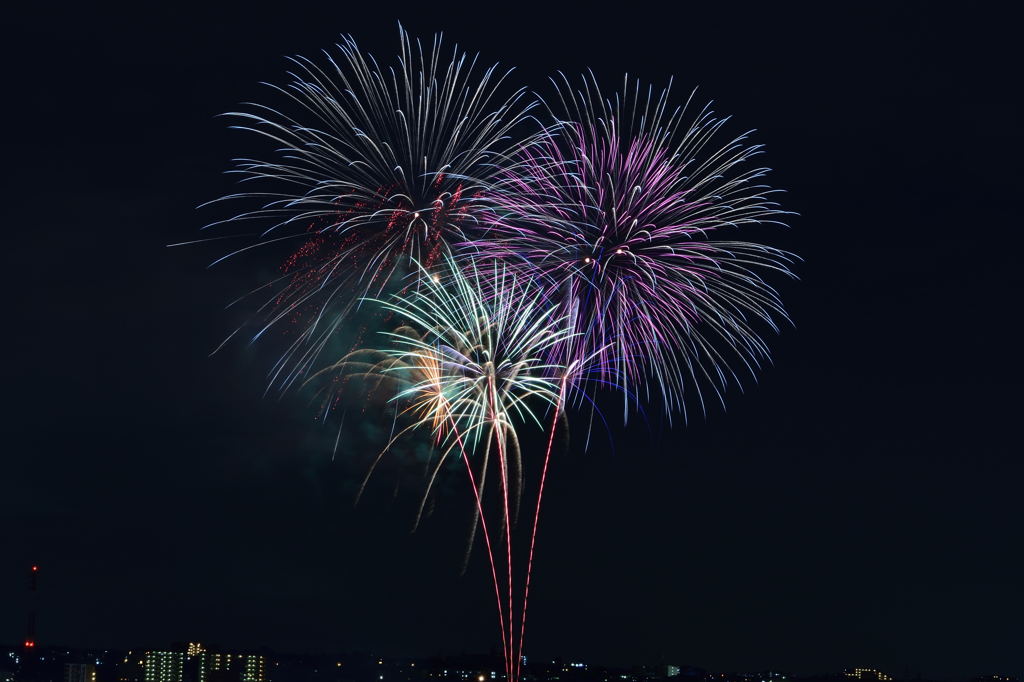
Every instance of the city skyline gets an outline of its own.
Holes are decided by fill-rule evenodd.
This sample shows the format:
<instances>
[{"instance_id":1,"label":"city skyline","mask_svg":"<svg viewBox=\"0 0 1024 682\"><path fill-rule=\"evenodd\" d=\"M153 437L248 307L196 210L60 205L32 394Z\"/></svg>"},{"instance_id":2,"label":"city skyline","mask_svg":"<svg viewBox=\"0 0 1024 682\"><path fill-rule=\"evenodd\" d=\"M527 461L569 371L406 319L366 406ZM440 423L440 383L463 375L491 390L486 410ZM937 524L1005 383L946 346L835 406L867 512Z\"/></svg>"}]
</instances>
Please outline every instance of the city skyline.
<instances>
[{"instance_id":1,"label":"city skyline","mask_svg":"<svg viewBox=\"0 0 1024 682\"><path fill-rule=\"evenodd\" d=\"M320 654L274 652L265 647L249 651L236 650L230 653L216 645L190 641L141 650L83 650L52 646L41 653L0 645L0 682L25 665L18 657L41 656L35 665L56 670L63 668L65 682L206 682L276 682L289 679L359 679L368 675L381 680L468 680L478 682L506 678L505 674L495 662L494 655L468 654L422 658L406 657L391 658L368 652ZM930 679L910 670L901 675L869 667L849 667L836 671L820 671L814 674L796 675L778 670L718 672L676 662L642 663L619 667L596 665L578 659L558 657L548 660L525 662L528 680L586 680L644 682L675 679L679 682L785 682L789 680L886 682ZM1018 682L1015 677L995 672L963 678L972 682Z\"/></svg>"}]
</instances>

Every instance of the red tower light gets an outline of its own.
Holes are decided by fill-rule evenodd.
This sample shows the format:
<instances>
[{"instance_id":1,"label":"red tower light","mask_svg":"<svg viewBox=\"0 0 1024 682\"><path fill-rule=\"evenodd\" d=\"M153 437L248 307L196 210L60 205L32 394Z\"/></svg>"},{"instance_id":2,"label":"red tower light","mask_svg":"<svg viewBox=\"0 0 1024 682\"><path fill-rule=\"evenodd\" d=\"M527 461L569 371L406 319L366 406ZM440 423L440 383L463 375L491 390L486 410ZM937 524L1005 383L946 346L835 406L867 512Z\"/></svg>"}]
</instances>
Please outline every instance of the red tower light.
<instances>
[{"instance_id":1,"label":"red tower light","mask_svg":"<svg viewBox=\"0 0 1024 682\"><path fill-rule=\"evenodd\" d=\"M36 635L36 616L38 605L38 565L34 564L31 567L30 577L28 587L30 593L31 603L25 636L23 643L25 650L33 649L36 645L35 639Z\"/></svg>"}]
</instances>

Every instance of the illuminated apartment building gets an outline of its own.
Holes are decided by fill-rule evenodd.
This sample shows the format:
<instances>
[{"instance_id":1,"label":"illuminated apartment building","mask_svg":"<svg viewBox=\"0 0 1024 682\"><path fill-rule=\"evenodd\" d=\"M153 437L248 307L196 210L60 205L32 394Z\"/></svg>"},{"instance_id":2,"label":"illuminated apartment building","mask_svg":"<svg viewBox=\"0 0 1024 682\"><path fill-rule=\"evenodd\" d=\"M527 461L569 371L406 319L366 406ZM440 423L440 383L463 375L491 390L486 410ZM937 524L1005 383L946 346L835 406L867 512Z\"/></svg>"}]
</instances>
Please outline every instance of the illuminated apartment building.
<instances>
[{"instance_id":1,"label":"illuminated apartment building","mask_svg":"<svg viewBox=\"0 0 1024 682\"><path fill-rule=\"evenodd\" d=\"M864 668L855 668L844 671L843 675L848 678L854 680L858 680L866 682L892 682L892 677L876 669Z\"/></svg>"},{"instance_id":2,"label":"illuminated apartment building","mask_svg":"<svg viewBox=\"0 0 1024 682\"><path fill-rule=\"evenodd\" d=\"M262 655L246 654L223 654L207 652L201 655L198 682L266 682L265 671L265 660Z\"/></svg>"},{"instance_id":3,"label":"illuminated apartment building","mask_svg":"<svg viewBox=\"0 0 1024 682\"><path fill-rule=\"evenodd\" d=\"M146 653L143 660L144 682L183 682L184 664L184 653L179 651L151 651Z\"/></svg>"}]
</instances>

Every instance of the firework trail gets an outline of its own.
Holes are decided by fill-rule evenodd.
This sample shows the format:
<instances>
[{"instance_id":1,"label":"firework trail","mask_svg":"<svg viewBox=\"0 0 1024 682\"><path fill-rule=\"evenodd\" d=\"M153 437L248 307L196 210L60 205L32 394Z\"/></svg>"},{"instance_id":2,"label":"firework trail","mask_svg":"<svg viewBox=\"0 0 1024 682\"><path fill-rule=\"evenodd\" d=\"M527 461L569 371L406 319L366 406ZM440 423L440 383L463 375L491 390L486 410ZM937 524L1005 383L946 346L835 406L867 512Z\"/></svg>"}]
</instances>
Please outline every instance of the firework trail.
<instances>
[{"instance_id":1,"label":"firework trail","mask_svg":"<svg viewBox=\"0 0 1024 682\"><path fill-rule=\"evenodd\" d=\"M740 379L729 365L737 362L753 373L769 354L756 328L760 324L777 331L776 319L787 319L775 289L762 276L769 271L789 275L790 254L766 245L732 239L726 232L745 225L779 222L785 214L771 198L776 191L760 183L768 169L748 163L762 148L747 142L747 134L719 139L726 118L717 118L707 105L691 115L692 97L681 107L671 109L669 88L658 93L627 79L622 92L604 98L591 74L576 87L565 77L555 83L560 108L555 126L543 142L526 150L515 173L506 173L489 234L477 243L481 255L502 260L544 282L547 299L567 318L574 333L555 347L552 362L565 364L597 352L608 375L615 374L626 396L659 396L670 419L675 410L686 416L687 397L706 411L704 393L709 386L720 401L725 386ZM626 415L631 400L623 399Z\"/></svg>"},{"instance_id":2,"label":"firework trail","mask_svg":"<svg viewBox=\"0 0 1024 682\"><path fill-rule=\"evenodd\" d=\"M283 263L280 276L251 292L265 296L255 340L276 325L288 324L291 343L270 372L270 385L285 389L317 368L323 353L363 296L376 297L408 272L412 259L429 267L476 228L491 178L505 168L514 151L533 135L532 102L521 89L502 96L509 71L478 67L477 60L456 48L446 52L438 35L427 49L399 27L401 51L395 66L382 66L346 36L319 60L293 57L289 84L271 87L284 103L279 109L253 103L229 115L236 127L267 139L276 149L266 159L236 158L233 172L255 189L217 200L241 200L251 207L217 224L254 222L262 227L255 242L222 257L219 261L256 247L292 241L301 243Z\"/></svg>"},{"instance_id":3,"label":"firework trail","mask_svg":"<svg viewBox=\"0 0 1024 682\"><path fill-rule=\"evenodd\" d=\"M523 488L523 464L517 428L527 423L543 428L543 410L552 411L553 424L559 413L566 376L573 370L547 362L553 348L573 334L554 308L547 305L542 289L493 262L483 272L471 264L464 268L448 258L443 276L422 268L420 285L378 303L406 324L397 331L384 333L390 342L388 348L351 354L326 371L350 369L381 377L381 381L394 380L394 400L412 420L387 445L381 457L397 439L414 430L427 430L442 453L428 480L424 502L444 462L454 451L463 459L473 489L476 506L474 528L478 522L485 539L497 599L506 669L509 679L514 679L516 650L511 529ZM500 493L500 533L505 542L505 575L500 577L491 534L482 503L486 478L490 469L496 469ZM372 362L359 361L361 354L368 354Z\"/></svg>"}]
</instances>

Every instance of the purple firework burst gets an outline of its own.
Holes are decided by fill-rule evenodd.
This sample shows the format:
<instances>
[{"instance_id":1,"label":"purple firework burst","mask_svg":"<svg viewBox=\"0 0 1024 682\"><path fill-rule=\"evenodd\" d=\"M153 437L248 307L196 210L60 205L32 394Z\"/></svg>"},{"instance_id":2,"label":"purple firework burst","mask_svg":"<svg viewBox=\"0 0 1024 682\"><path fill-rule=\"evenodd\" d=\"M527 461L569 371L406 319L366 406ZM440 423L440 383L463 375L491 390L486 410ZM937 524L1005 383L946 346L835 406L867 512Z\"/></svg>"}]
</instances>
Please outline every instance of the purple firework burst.
<instances>
[{"instance_id":1,"label":"purple firework burst","mask_svg":"<svg viewBox=\"0 0 1024 682\"><path fill-rule=\"evenodd\" d=\"M488 238L476 244L485 255L513 262L543 282L549 300L568 318L575 334L554 348L554 363L565 366L580 358L597 356L608 383L624 389L626 404L659 395L668 415L696 398L704 412L708 386L720 401L726 385L739 382L736 363L753 372L769 355L758 328L778 330L776 321L787 318L776 291L762 276L771 272L789 276L793 255L763 244L735 240L726 233L745 225L780 222L785 213L772 198L775 192L760 181L769 169L748 163L762 148L747 141L748 133L723 139L719 132L728 119L716 117L707 105L691 116L693 94L683 106L671 109L669 87L659 93L627 80L622 92L605 99L591 75L576 89L565 76L556 86L561 110L552 113L557 122L543 142L529 148L515 174L507 174Z\"/></svg>"}]
</instances>

